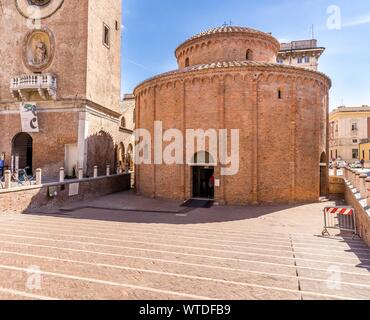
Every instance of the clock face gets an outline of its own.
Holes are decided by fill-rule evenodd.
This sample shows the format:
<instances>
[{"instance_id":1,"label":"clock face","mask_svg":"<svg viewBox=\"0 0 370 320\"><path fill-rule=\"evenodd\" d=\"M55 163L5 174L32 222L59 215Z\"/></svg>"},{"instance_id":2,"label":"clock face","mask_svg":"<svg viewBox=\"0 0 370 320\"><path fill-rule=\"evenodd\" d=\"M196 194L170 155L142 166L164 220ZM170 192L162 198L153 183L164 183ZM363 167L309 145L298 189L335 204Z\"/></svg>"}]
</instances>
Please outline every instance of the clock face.
<instances>
[{"instance_id":1,"label":"clock face","mask_svg":"<svg viewBox=\"0 0 370 320\"><path fill-rule=\"evenodd\" d=\"M29 0L29 1L31 5L40 6L44 6L48 4L51 0Z\"/></svg>"}]
</instances>

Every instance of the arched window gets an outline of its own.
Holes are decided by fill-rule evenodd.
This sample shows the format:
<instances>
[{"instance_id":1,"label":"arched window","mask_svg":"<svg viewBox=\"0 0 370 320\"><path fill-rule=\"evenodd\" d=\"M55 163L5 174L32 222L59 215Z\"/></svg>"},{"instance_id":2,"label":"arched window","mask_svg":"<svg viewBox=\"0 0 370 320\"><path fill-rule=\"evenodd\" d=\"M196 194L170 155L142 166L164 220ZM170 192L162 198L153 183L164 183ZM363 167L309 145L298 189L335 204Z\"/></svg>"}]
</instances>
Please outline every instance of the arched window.
<instances>
[{"instance_id":1,"label":"arched window","mask_svg":"<svg viewBox=\"0 0 370 320\"><path fill-rule=\"evenodd\" d=\"M278 99L282 99L282 90L280 89L278 89Z\"/></svg>"},{"instance_id":2,"label":"arched window","mask_svg":"<svg viewBox=\"0 0 370 320\"><path fill-rule=\"evenodd\" d=\"M125 117L122 117L121 120L121 126L122 128L126 128L126 121Z\"/></svg>"},{"instance_id":3,"label":"arched window","mask_svg":"<svg viewBox=\"0 0 370 320\"><path fill-rule=\"evenodd\" d=\"M249 48L246 53L246 60L248 61L252 60L252 52Z\"/></svg>"},{"instance_id":4,"label":"arched window","mask_svg":"<svg viewBox=\"0 0 370 320\"><path fill-rule=\"evenodd\" d=\"M198 151L193 157L191 161L191 165L208 165L215 166L217 165L214 159L214 158L209 152L205 151Z\"/></svg>"},{"instance_id":5,"label":"arched window","mask_svg":"<svg viewBox=\"0 0 370 320\"><path fill-rule=\"evenodd\" d=\"M185 67L189 67L190 65L190 60L191 59L187 58L185 60Z\"/></svg>"},{"instance_id":6,"label":"arched window","mask_svg":"<svg viewBox=\"0 0 370 320\"><path fill-rule=\"evenodd\" d=\"M327 161L326 153L324 152L323 152L320 157L320 163L324 165L326 165Z\"/></svg>"}]
</instances>

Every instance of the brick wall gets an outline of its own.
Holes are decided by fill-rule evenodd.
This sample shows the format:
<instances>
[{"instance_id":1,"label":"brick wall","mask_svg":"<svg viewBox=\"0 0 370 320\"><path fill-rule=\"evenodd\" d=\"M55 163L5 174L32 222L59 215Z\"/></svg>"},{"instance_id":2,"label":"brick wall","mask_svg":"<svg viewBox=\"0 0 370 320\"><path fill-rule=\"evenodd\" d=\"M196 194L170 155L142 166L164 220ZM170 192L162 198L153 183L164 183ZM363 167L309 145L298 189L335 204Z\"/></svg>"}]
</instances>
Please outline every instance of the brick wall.
<instances>
[{"instance_id":1,"label":"brick wall","mask_svg":"<svg viewBox=\"0 0 370 320\"><path fill-rule=\"evenodd\" d=\"M96 197L105 195L130 189L130 182L131 178L130 174L125 174L123 175L116 175L108 177L101 177L93 179L86 179L79 181L69 181L62 184L60 183L48 184L40 186L19 188L15 188L10 190L0 190L0 214L5 213L17 213L15 214L25 213L42 208L56 208L72 202L96 198ZM69 196L69 192L72 184L77 183L79 184L79 194L74 196ZM49 195L49 188L56 188L57 192L57 196L51 198Z\"/></svg>"},{"instance_id":2,"label":"brick wall","mask_svg":"<svg viewBox=\"0 0 370 320\"><path fill-rule=\"evenodd\" d=\"M252 35L247 34L231 36L230 34L225 35L219 35L210 39L206 38L202 38L195 42L190 43L181 48L181 51L177 51L179 68L185 68L185 61L188 57L190 66L201 64L211 63L223 61L242 61L247 60L247 50L249 50L249 60L264 62L276 62L277 50L278 48L275 42L267 37L267 39L257 39Z\"/></svg>"},{"instance_id":3,"label":"brick wall","mask_svg":"<svg viewBox=\"0 0 370 320\"><path fill-rule=\"evenodd\" d=\"M71 109L66 109L70 104L59 102L47 104L49 103L40 103L38 116L40 133L29 133L33 141L32 163L33 169L42 168L44 177L50 178L54 178L58 177L60 168L64 167L65 149L65 144L77 144L78 136L78 113ZM15 110L13 112L5 113L0 113L0 123L5 124L5 129L3 129L0 138L0 152L6 152L5 166L10 166L12 151L12 141L17 134L22 131L21 126L19 111Z\"/></svg>"},{"instance_id":4,"label":"brick wall","mask_svg":"<svg viewBox=\"0 0 370 320\"><path fill-rule=\"evenodd\" d=\"M355 208L356 212L356 216L358 232L359 234L366 244L370 247L370 217L369 215L361 204L356 198L355 195L349 187L343 182L345 189L345 199L348 205L352 206Z\"/></svg>"},{"instance_id":5,"label":"brick wall","mask_svg":"<svg viewBox=\"0 0 370 320\"><path fill-rule=\"evenodd\" d=\"M345 194L345 185L343 179L338 177L330 177L329 180L329 194L332 195L337 195L344 196Z\"/></svg>"}]
</instances>

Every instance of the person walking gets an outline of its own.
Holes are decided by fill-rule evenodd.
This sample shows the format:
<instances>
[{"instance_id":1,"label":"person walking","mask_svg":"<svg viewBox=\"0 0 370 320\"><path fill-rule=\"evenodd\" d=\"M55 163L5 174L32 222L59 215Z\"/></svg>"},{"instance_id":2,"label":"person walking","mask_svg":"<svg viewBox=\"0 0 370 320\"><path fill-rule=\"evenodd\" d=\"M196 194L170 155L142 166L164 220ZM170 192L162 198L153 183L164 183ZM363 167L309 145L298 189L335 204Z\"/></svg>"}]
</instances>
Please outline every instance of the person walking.
<instances>
[{"instance_id":1,"label":"person walking","mask_svg":"<svg viewBox=\"0 0 370 320\"><path fill-rule=\"evenodd\" d=\"M215 179L214 175L212 175L209 180L209 187L210 193L209 197L212 198L214 197L214 191L215 183Z\"/></svg>"},{"instance_id":2,"label":"person walking","mask_svg":"<svg viewBox=\"0 0 370 320\"><path fill-rule=\"evenodd\" d=\"M0 176L1 178L4 174L5 162L5 157L2 153L0 156Z\"/></svg>"},{"instance_id":3,"label":"person walking","mask_svg":"<svg viewBox=\"0 0 370 320\"><path fill-rule=\"evenodd\" d=\"M362 170L364 170L365 166L365 161L363 158L360 162L361 164Z\"/></svg>"}]
</instances>

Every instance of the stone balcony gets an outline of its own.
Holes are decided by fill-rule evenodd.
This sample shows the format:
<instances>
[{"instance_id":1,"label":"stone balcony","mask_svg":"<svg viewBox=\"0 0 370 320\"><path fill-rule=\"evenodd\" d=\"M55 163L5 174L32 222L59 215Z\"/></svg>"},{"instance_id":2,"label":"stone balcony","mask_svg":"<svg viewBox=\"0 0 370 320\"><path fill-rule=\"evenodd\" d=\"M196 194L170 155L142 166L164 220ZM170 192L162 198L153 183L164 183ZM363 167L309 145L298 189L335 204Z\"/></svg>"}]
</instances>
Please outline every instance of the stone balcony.
<instances>
[{"instance_id":1,"label":"stone balcony","mask_svg":"<svg viewBox=\"0 0 370 320\"><path fill-rule=\"evenodd\" d=\"M31 94L36 93L44 100L48 100L51 99L56 100L57 86L57 79L55 75L51 74L29 74L27 75L23 75L12 78L10 84L10 91L13 97L18 100L23 101L30 99Z\"/></svg>"}]
</instances>

